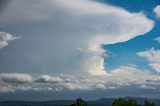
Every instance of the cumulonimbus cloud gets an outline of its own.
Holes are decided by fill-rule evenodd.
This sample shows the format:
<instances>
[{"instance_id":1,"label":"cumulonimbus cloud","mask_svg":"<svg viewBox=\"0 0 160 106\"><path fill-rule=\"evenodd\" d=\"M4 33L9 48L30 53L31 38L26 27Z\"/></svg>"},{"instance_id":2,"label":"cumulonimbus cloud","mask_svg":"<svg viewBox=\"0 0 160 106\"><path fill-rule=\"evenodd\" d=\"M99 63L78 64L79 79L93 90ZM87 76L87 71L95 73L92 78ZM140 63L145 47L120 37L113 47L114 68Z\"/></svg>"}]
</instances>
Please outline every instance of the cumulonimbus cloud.
<instances>
[{"instance_id":1,"label":"cumulonimbus cloud","mask_svg":"<svg viewBox=\"0 0 160 106\"><path fill-rule=\"evenodd\" d=\"M137 13L132 13L122 8L109 5L97 1L89 0L55 0L51 1L49 0L34 2L32 0L24 1L20 1L16 0L11 3L5 11L2 16L2 21L5 22L15 23L15 21L18 26L18 23L31 23L29 24L38 23L42 28L44 34L46 27L44 23L46 22L52 24L49 26L53 27L52 31L47 31L46 37L42 37L47 40L42 40L48 42L47 35L52 35L52 42L55 42L51 46L54 53L52 57L55 61L60 61L61 66L57 66L60 64L53 65L56 67L64 67L65 65L65 70L56 70L59 71L77 74L77 70L81 73L87 73L91 75L105 75L107 74L104 68L104 56L105 52L101 47L102 44L112 44L120 42L124 42L133 38L144 34L150 31L154 26L154 22L146 17L144 13L141 12ZM66 59L71 58L76 55L79 55L77 59L71 59L73 64L69 65ZM91 52L96 55L89 55ZM22 9L16 9L17 6ZM45 46L50 47L50 45L42 45ZM40 8L44 6L46 8ZM80 47L81 51L78 51ZM87 50L89 52L83 52ZM24 14L20 16L19 14ZM37 36L42 36L41 34ZM62 49L55 49L60 48Z\"/></svg>"}]
</instances>

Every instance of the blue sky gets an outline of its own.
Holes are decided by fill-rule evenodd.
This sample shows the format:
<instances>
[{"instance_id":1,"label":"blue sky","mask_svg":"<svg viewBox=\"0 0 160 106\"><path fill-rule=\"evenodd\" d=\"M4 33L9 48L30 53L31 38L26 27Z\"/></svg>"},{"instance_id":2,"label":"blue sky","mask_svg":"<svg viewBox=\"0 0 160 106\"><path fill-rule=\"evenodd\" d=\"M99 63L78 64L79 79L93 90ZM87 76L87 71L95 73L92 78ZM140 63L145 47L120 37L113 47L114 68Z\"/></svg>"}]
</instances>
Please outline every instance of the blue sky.
<instances>
[{"instance_id":1,"label":"blue sky","mask_svg":"<svg viewBox=\"0 0 160 106\"><path fill-rule=\"evenodd\" d=\"M160 78L160 37L160 7L159 0L148 0L147 2L143 0L122 0L124 1L116 0L39 0L15 0L9 1L1 0L0 23L0 100L38 100L61 99L73 99L78 97L82 97L86 99L94 99L104 97L133 96L153 98L159 98Z\"/></svg>"},{"instance_id":2,"label":"blue sky","mask_svg":"<svg viewBox=\"0 0 160 106\"><path fill-rule=\"evenodd\" d=\"M160 31L158 30L160 26L160 22L159 20L155 18L155 13L153 12L153 8L159 4L159 2L158 0L154 0L154 1L151 0L147 2L143 1L145 0L139 1L134 1L132 0L128 2L126 1L109 0L105 2L115 5L120 6L121 6L128 10L132 12L136 12L141 11L145 13L147 17L148 17L156 21L154 28L149 32L143 35L144 36L137 37L126 42L122 43L120 43L112 45L104 45L103 48L112 52L113 52L113 56L110 56L110 58L106 60L109 60L105 62L106 66L111 70L114 69L114 68L122 65L133 64L137 65L140 68L147 68L145 69L151 68L147 66L145 59L142 58L142 59L137 56L136 53L136 52L143 51L149 49L153 47L156 49L158 49L160 48L159 43L154 41L155 38L159 36ZM117 58L117 57L119 57L118 61ZM152 71L154 71L153 69Z\"/></svg>"}]
</instances>

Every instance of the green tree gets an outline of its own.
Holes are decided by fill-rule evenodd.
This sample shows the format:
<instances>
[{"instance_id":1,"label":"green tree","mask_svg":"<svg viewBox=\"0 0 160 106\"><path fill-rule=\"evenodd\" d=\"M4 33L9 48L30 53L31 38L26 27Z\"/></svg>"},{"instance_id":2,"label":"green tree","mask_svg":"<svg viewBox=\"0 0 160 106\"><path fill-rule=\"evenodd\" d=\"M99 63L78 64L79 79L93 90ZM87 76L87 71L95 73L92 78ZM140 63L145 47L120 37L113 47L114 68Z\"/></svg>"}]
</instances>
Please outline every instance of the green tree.
<instances>
[{"instance_id":1,"label":"green tree","mask_svg":"<svg viewBox=\"0 0 160 106\"><path fill-rule=\"evenodd\" d=\"M137 103L134 99L129 99L117 98L119 99L115 99L112 105L113 106L142 106L142 105Z\"/></svg>"},{"instance_id":2,"label":"green tree","mask_svg":"<svg viewBox=\"0 0 160 106\"><path fill-rule=\"evenodd\" d=\"M83 99L79 98L75 101L76 102L70 105L71 106L87 106L87 101L86 103Z\"/></svg>"},{"instance_id":3,"label":"green tree","mask_svg":"<svg viewBox=\"0 0 160 106\"><path fill-rule=\"evenodd\" d=\"M131 99L128 99L119 98L115 99L112 105L113 106L157 106L153 103L148 101L144 101L144 105L140 104L138 104L135 100Z\"/></svg>"}]
</instances>

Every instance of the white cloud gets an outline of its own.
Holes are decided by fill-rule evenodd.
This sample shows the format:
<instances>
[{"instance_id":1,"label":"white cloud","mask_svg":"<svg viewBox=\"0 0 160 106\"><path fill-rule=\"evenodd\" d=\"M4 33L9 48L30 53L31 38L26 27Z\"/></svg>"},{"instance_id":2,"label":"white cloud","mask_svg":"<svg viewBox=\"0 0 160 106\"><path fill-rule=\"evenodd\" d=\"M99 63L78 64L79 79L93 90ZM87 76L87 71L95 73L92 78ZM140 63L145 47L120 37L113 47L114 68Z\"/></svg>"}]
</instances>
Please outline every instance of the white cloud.
<instances>
[{"instance_id":1,"label":"white cloud","mask_svg":"<svg viewBox=\"0 0 160 106\"><path fill-rule=\"evenodd\" d=\"M114 83L125 85L126 84L142 84L147 82L147 80L159 79L157 78L160 78L156 75L151 75L148 71L144 70L140 70L135 67L127 66L122 66L117 69L111 71L111 76L109 80L113 82Z\"/></svg>"},{"instance_id":2,"label":"white cloud","mask_svg":"<svg viewBox=\"0 0 160 106\"><path fill-rule=\"evenodd\" d=\"M60 83L64 82L61 78L57 77L53 77L46 75L44 75L40 78L35 77L33 80L33 77L31 75L18 73L1 73L0 76L0 93L3 92L8 92L25 91L47 91L60 92L62 90L61 86L57 86L56 84L52 85L51 83Z\"/></svg>"},{"instance_id":3,"label":"white cloud","mask_svg":"<svg viewBox=\"0 0 160 106\"><path fill-rule=\"evenodd\" d=\"M98 88L101 89L106 89L106 86L103 84L99 84L95 86Z\"/></svg>"},{"instance_id":4,"label":"white cloud","mask_svg":"<svg viewBox=\"0 0 160 106\"><path fill-rule=\"evenodd\" d=\"M1 73L0 76L0 81L11 83L20 83L21 84L22 83L26 83L34 81L33 80L31 76L27 74L13 73Z\"/></svg>"},{"instance_id":5,"label":"white cloud","mask_svg":"<svg viewBox=\"0 0 160 106\"><path fill-rule=\"evenodd\" d=\"M159 80L160 80L160 76L149 73L149 71L145 70L140 70L135 66L122 66L118 68L111 71L111 73L108 73L108 76L85 76L82 78L77 77L73 77L72 81L64 83L61 84L61 86L70 90L88 90L105 89L116 89L120 88L124 86L128 86L132 87L134 85L135 87L142 88L142 85L150 86L150 89L153 85L153 89L155 85L160 85ZM145 89L144 87L143 89Z\"/></svg>"},{"instance_id":6,"label":"white cloud","mask_svg":"<svg viewBox=\"0 0 160 106\"><path fill-rule=\"evenodd\" d=\"M37 82L46 83L61 83L65 81L63 79L59 77L55 77L47 75L43 75L42 77L37 80Z\"/></svg>"},{"instance_id":7,"label":"white cloud","mask_svg":"<svg viewBox=\"0 0 160 106\"><path fill-rule=\"evenodd\" d=\"M145 51L139 52L137 54L138 56L146 58L149 62L149 64L153 69L159 73L160 71L160 50L156 50L153 48L150 49Z\"/></svg>"},{"instance_id":8,"label":"white cloud","mask_svg":"<svg viewBox=\"0 0 160 106\"><path fill-rule=\"evenodd\" d=\"M158 75L153 75L149 73L149 72L145 70L140 70L136 68L138 67L132 66L122 66L118 68L111 71L108 76L85 76L81 77L64 75L60 77L62 77L62 78L45 75L44 74L41 78L35 77L34 76L34 81L31 75L17 73L1 74L0 77L1 81L0 86L0 92L7 92L24 91L48 91L59 92L67 90L75 91L78 90L84 91L97 90L103 90L108 89L110 90L119 89L124 86L147 89L155 88L160 85L160 76ZM70 81L66 81L67 78ZM149 86L149 88L145 88L148 86ZM65 79L65 80L61 80L64 79Z\"/></svg>"},{"instance_id":9,"label":"white cloud","mask_svg":"<svg viewBox=\"0 0 160 106\"><path fill-rule=\"evenodd\" d=\"M150 63L149 65L155 70L159 73L160 71L160 63Z\"/></svg>"},{"instance_id":10,"label":"white cloud","mask_svg":"<svg viewBox=\"0 0 160 106\"><path fill-rule=\"evenodd\" d=\"M53 87L49 85L45 85L47 86L43 85L43 86L38 84L33 83L27 84L19 84L21 85L17 84L5 83L1 83L0 86L0 93L10 92L25 91L35 91L40 92L38 91L43 92L41 91L45 92L49 92L47 91L52 92L61 92L62 90L62 88L60 87L54 87L56 86Z\"/></svg>"},{"instance_id":11,"label":"white cloud","mask_svg":"<svg viewBox=\"0 0 160 106\"><path fill-rule=\"evenodd\" d=\"M158 5L153 9L155 10L153 10L157 17L160 18L160 5Z\"/></svg>"},{"instance_id":12,"label":"white cloud","mask_svg":"<svg viewBox=\"0 0 160 106\"><path fill-rule=\"evenodd\" d=\"M3 83L1 81L0 86L0 93L10 92L14 92L16 90L12 88L14 87L13 86L9 84Z\"/></svg>"},{"instance_id":13,"label":"white cloud","mask_svg":"<svg viewBox=\"0 0 160 106\"><path fill-rule=\"evenodd\" d=\"M150 86L146 85L142 85L138 88L147 89L155 90L157 88Z\"/></svg>"},{"instance_id":14,"label":"white cloud","mask_svg":"<svg viewBox=\"0 0 160 106\"><path fill-rule=\"evenodd\" d=\"M156 41L160 43L160 37L158 37L154 39Z\"/></svg>"},{"instance_id":15,"label":"white cloud","mask_svg":"<svg viewBox=\"0 0 160 106\"><path fill-rule=\"evenodd\" d=\"M70 90L92 90L91 86L89 85L84 84L80 83L66 83L62 85L64 87Z\"/></svg>"},{"instance_id":16,"label":"white cloud","mask_svg":"<svg viewBox=\"0 0 160 106\"><path fill-rule=\"evenodd\" d=\"M31 78L33 77L27 74L17 73L0 73L0 93L3 92L14 92L18 90L26 91L31 90L31 87L29 85L34 82L33 78Z\"/></svg>"},{"instance_id":17,"label":"white cloud","mask_svg":"<svg viewBox=\"0 0 160 106\"><path fill-rule=\"evenodd\" d=\"M5 32L0 32L0 49L8 45L9 42L20 38L21 37L16 37L9 33Z\"/></svg>"}]
</instances>

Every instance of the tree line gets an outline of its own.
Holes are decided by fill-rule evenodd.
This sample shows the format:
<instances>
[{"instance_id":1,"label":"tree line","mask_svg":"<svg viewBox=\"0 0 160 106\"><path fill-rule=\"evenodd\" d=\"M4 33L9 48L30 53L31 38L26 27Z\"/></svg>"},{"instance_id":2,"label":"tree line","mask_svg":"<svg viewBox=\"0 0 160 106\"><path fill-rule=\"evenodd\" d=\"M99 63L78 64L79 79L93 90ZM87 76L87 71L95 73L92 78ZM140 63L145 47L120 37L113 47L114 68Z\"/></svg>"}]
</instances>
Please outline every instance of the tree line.
<instances>
[{"instance_id":1,"label":"tree line","mask_svg":"<svg viewBox=\"0 0 160 106\"><path fill-rule=\"evenodd\" d=\"M153 103L148 101L144 101L144 103L143 104L137 103L137 101L133 99L126 99L122 98L118 98L114 100L111 106L157 106ZM80 98L78 98L74 103L69 106L88 106L87 102Z\"/></svg>"}]
</instances>

